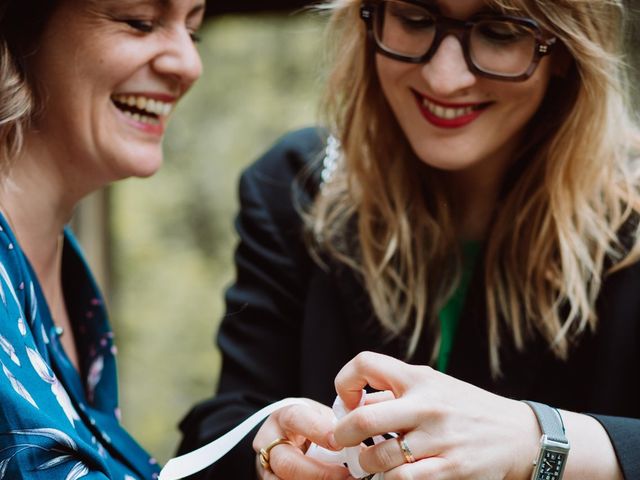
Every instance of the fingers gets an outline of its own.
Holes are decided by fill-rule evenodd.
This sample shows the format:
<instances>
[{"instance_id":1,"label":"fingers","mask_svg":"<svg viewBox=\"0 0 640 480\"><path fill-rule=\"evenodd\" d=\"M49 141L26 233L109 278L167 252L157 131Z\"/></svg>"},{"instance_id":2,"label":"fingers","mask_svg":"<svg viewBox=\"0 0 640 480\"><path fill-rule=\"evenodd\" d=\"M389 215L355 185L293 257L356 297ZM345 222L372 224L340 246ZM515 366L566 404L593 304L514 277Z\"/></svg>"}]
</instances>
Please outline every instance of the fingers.
<instances>
[{"instance_id":1,"label":"fingers","mask_svg":"<svg viewBox=\"0 0 640 480\"><path fill-rule=\"evenodd\" d=\"M339 445L349 447L358 445L365 439L377 435L381 435L391 432L403 432L412 430L425 419L418 417L418 410L412 402L402 399L398 399L369 405L365 405L354 410L342 419L336 423L334 433L335 439Z\"/></svg>"},{"instance_id":2,"label":"fingers","mask_svg":"<svg viewBox=\"0 0 640 480\"><path fill-rule=\"evenodd\" d=\"M344 366L336 377L335 382L336 390L348 409L355 409L361 397L361 391L367 384L377 390L390 390L396 397L400 397L412 382L412 369L417 368L391 357L371 352L362 352Z\"/></svg>"},{"instance_id":3,"label":"fingers","mask_svg":"<svg viewBox=\"0 0 640 480\"><path fill-rule=\"evenodd\" d=\"M391 391L387 390L386 391L382 391L370 393L366 393L364 405L368 405L383 402L396 399L395 395Z\"/></svg>"},{"instance_id":4,"label":"fingers","mask_svg":"<svg viewBox=\"0 0 640 480\"><path fill-rule=\"evenodd\" d=\"M342 466L324 463L305 455L303 450L311 442L335 450L336 448L332 433L333 427L333 414L329 408L316 402L311 401L306 405L291 405L273 413L261 427L253 441L253 447L259 457L261 449L269 450L265 454L266 468L258 461L256 465L261 480L295 480L299 479L320 480L344 480L349 478L349 471ZM284 443L277 443L270 448L276 438L290 440L294 444Z\"/></svg>"},{"instance_id":5,"label":"fingers","mask_svg":"<svg viewBox=\"0 0 640 480\"><path fill-rule=\"evenodd\" d=\"M422 432L410 432L400 437L389 439L375 445L362 450L359 459L360 464L364 470L374 473L381 472L385 472L401 465L429 457L434 457L438 453L433 447L427 436ZM404 453L400 444L401 440L405 442L406 449Z\"/></svg>"},{"instance_id":6,"label":"fingers","mask_svg":"<svg viewBox=\"0 0 640 480\"><path fill-rule=\"evenodd\" d=\"M333 434L333 415L330 408L316 402L309 401L309 405L291 405L275 412L269 417L260 429L254 439L253 448L257 452L276 438L286 438L292 441L301 448L310 441L329 449L337 450Z\"/></svg>"},{"instance_id":7,"label":"fingers","mask_svg":"<svg viewBox=\"0 0 640 480\"><path fill-rule=\"evenodd\" d=\"M327 407L322 406L320 409L310 408L304 405L294 405L275 413L280 428L288 439L297 436L302 436L307 440L329 449L336 450L340 448L335 442L333 434L333 412Z\"/></svg>"},{"instance_id":8,"label":"fingers","mask_svg":"<svg viewBox=\"0 0 640 480\"><path fill-rule=\"evenodd\" d=\"M320 462L312 458L305 456L300 449L288 444L281 444L271 450L270 465L271 470L275 478L283 480L297 480L301 479L316 480L346 480L350 478L348 470L343 466ZM270 480L267 476L264 480Z\"/></svg>"},{"instance_id":9,"label":"fingers","mask_svg":"<svg viewBox=\"0 0 640 480\"><path fill-rule=\"evenodd\" d=\"M434 480L451 480L463 478L470 478L460 471L457 471L446 459L438 457L430 457L414 463L407 463L384 473L384 480L421 480L425 479Z\"/></svg>"}]
</instances>

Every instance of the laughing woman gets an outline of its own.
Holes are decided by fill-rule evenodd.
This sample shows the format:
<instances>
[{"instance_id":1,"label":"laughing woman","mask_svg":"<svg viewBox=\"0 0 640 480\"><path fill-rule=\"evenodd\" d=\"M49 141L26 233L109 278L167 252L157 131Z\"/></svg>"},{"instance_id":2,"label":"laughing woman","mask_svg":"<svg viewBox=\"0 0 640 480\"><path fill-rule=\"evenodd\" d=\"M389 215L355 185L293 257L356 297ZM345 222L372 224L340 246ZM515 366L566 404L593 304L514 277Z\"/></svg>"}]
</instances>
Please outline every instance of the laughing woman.
<instances>
[{"instance_id":1,"label":"laughing woman","mask_svg":"<svg viewBox=\"0 0 640 480\"><path fill-rule=\"evenodd\" d=\"M0 479L151 479L157 477L158 466L120 427L113 339L101 297L70 230L64 228L78 202L86 195L115 180L133 176L145 177L155 172L162 162L161 140L171 108L200 75L201 63L192 39L203 18L203 0L138 1L134 0L1 0L0 9L0 300Z\"/></svg>"},{"instance_id":2,"label":"laughing woman","mask_svg":"<svg viewBox=\"0 0 640 480\"><path fill-rule=\"evenodd\" d=\"M272 414L255 434L207 474L212 478L347 479L347 469L303 455L310 441L332 449L356 445L377 434L396 431L400 436L362 449L359 462L367 472L384 472L384 479L543 479L640 479L640 246L638 234L639 183L634 161L640 156L640 138L629 111L622 46L626 5L622 0L336 0L325 5L331 12L329 39L336 45L335 65L329 78L327 130L308 130L291 134L244 173L240 186L241 208L238 220L237 281L227 293L228 310L217 338L224 358L218 397L195 408L183 423L184 451L212 439L269 402L289 396L309 398L307 406L293 405ZM357 406L365 385L382 391L334 425L329 407L335 394L333 383L348 408Z\"/></svg>"}]
</instances>

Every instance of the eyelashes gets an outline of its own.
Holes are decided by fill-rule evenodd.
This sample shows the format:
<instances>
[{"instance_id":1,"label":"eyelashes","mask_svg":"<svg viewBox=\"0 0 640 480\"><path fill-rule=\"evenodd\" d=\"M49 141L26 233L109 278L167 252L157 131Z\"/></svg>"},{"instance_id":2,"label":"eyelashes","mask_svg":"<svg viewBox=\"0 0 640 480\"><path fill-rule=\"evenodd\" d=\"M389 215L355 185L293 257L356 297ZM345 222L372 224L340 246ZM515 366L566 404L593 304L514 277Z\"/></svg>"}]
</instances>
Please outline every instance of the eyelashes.
<instances>
[{"instance_id":1,"label":"eyelashes","mask_svg":"<svg viewBox=\"0 0 640 480\"><path fill-rule=\"evenodd\" d=\"M135 19L128 19L122 21L133 29L143 33L152 33L155 28L154 22L149 21L145 20ZM199 43L201 40L201 36L195 31L189 31L189 35L193 43Z\"/></svg>"},{"instance_id":2,"label":"eyelashes","mask_svg":"<svg viewBox=\"0 0 640 480\"><path fill-rule=\"evenodd\" d=\"M129 19L124 21L127 25L134 29L144 33L151 33L154 28L153 22L136 19Z\"/></svg>"}]
</instances>

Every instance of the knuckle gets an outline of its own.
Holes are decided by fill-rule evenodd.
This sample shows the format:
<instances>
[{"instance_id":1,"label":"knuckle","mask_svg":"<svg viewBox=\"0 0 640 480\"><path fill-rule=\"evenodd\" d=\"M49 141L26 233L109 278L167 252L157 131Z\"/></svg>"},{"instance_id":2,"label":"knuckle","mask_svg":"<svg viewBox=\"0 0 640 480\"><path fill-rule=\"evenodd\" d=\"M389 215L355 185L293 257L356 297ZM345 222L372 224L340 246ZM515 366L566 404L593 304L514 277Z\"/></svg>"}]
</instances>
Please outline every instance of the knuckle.
<instances>
[{"instance_id":1,"label":"knuckle","mask_svg":"<svg viewBox=\"0 0 640 480\"><path fill-rule=\"evenodd\" d=\"M290 425L292 421L293 416L292 413L292 407L282 409L279 413L278 411L278 422L281 427L286 427Z\"/></svg>"},{"instance_id":2,"label":"knuckle","mask_svg":"<svg viewBox=\"0 0 640 480\"><path fill-rule=\"evenodd\" d=\"M394 470L391 474L385 474L385 480L414 480L414 476L409 469L405 468L399 468Z\"/></svg>"},{"instance_id":3,"label":"knuckle","mask_svg":"<svg viewBox=\"0 0 640 480\"><path fill-rule=\"evenodd\" d=\"M473 478L473 470L470 462L460 459L452 459L447 465L447 473L455 476L455 478Z\"/></svg>"},{"instance_id":4,"label":"knuckle","mask_svg":"<svg viewBox=\"0 0 640 480\"><path fill-rule=\"evenodd\" d=\"M309 419L308 431L306 437L312 437L314 441L319 442L329 431L323 417L315 416Z\"/></svg>"},{"instance_id":5,"label":"knuckle","mask_svg":"<svg viewBox=\"0 0 640 480\"><path fill-rule=\"evenodd\" d=\"M342 480L346 477L345 476L342 472L338 471L335 469L323 469L319 474L317 478L317 480Z\"/></svg>"},{"instance_id":6,"label":"knuckle","mask_svg":"<svg viewBox=\"0 0 640 480\"><path fill-rule=\"evenodd\" d=\"M395 465L394 459L390 449L380 445L380 448L371 448L366 453L361 455L361 463L364 469L371 472L378 471L384 471L389 469Z\"/></svg>"},{"instance_id":7,"label":"knuckle","mask_svg":"<svg viewBox=\"0 0 640 480\"><path fill-rule=\"evenodd\" d=\"M353 361L354 361L354 366L359 370L366 370L374 362L374 358L375 354L372 352L364 351L357 354Z\"/></svg>"},{"instance_id":8,"label":"knuckle","mask_svg":"<svg viewBox=\"0 0 640 480\"><path fill-rule=\"evenodd\" d=\"M270 465L272 470L278 477L285 478L298 478L298 461L294 456L285 454L280 448L276 455L272 455L270 459Z\"/></svg>"},{"instance_id":9,"label":"knuckle","mask_svg":"<svg viewBox=\"0 0 640 480\"><path fill-rule=\"evenodd\" d=\"M375 431L376 420L376 416L370 411L366 409L358 409L352 412L354 424L356 431L368 434L380 433Z\"/></svg>"},{"instance_id":10,"label":"knuckle","mask_svg":"<svg viewBox=\"0 0 640 480\"><path fill-rule=\"evenodd\" d=\"M295 428L301 415L303 415L304 409L308 408L306 407L299 405L293 405L278 411L278 422L280 426L283 430L296 430Z\"/></svg>"},{"instance_id":11,"label":"knuckle","mask_svg":"<svg viewBox=\"0 0 640 480\"><path fill-rule=\"evenodd\" d=\"M436 374L435 370L431 367L427 365L413 365L413 371L416 377L423 380L432 378Z\"/></svg>"}]
</instances>

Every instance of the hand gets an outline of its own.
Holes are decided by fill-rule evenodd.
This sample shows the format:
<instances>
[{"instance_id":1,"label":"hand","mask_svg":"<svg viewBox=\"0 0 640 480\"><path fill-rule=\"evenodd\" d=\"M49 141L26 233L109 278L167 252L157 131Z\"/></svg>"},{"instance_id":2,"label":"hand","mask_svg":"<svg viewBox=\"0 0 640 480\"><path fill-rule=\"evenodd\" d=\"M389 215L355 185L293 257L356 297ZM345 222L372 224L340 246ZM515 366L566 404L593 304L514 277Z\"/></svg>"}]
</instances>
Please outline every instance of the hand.
<instances>
[{"instance_id":1,"label":"hand","mask_svg":"<svg viewBox=\"0 0 640 480\"><path fill-rule=\"evenodd\" d=\"M341 447L356 446L369 437L390 432L401 433L416 463L408 463L401 449L399 439L390 439L371 447L364 448L360 455L360 465L370 473L385 472L385 480L428 478L430 480L462 479L529 479L539 446L540 431L532 410L525 403L498 396L424 366L409 365L394 358L365 351L353 359L338 374L335 381L338 394L349 409L355 409L335 425L335 439ZM367 384L376 389L391 391L390 399L356 408L361 396L361 391Z\"/></svg>"},{"instance_id":2,"label":"hand","mask_svg":"<svg viewBox=\"0 0 640 480\"><path fill-rule=\"evenodd\" d=\"M304 454L311 442L331 450L338 450L333 437L334 415L330 408L314 401L308 400L306 405L291 405L275 412L269 416L256 435L253 442L253 447L256 452L256 467L259 479L268 480L280 479L285 480L346 480L351 478L347 469L339 465L326 464ZM265 447L278 438L289 439L293 444L280 444L272 448L269 453L269 462L271 471L265 470L260 463L259 458L260 449Z\"/></svg>"}]
</instances>

